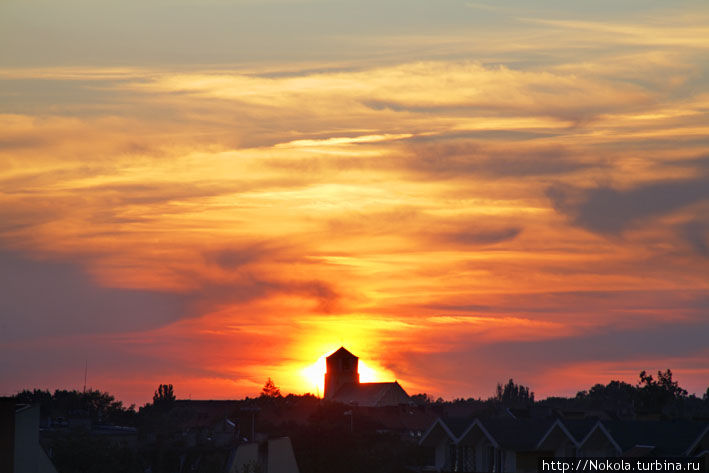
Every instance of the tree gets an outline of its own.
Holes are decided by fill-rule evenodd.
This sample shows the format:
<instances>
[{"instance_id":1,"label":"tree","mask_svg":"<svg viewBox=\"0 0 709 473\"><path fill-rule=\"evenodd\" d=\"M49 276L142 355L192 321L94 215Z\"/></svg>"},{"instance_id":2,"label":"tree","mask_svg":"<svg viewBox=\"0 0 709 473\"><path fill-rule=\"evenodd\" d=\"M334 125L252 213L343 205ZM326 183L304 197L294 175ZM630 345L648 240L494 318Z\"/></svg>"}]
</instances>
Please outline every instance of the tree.
<instances>
[{"instance_id":1,"label":"tree","mask_svg":"<svg viewBox=\"0 0 709 473\"><path fill-rule=\"evenodd\" d=\"M425 406L433 404L435 401L432 396L426 393L415 394L410 396L410 398L416 405L421 406Z\"/></svg>"},{"instance_id":2,"label":"tree","mask_svg":"<svg viewBox=\"0 0 709 473\"><path fill-rule=\"evenodd\" d=\"M172 384L160 384L158 388L154 393L153 400L153 404L156 406L168 406L172 404L176 399L174 393Z\"/></svg>"},{"instance_id":3,"label":"tree","mask_svg":"<svg viewBox=\"0 0 709 473\"><path fill-rule=\"evenodd\" d=\"M124 407L122 401L116 401L114 397L108 393L97 390L78 391L74 390L62 390L58 389L53 393L36 389L32 391L26 390L20 392L15 395L17 402L32 404L40 404L40 411L43 418L50 416L75 417L87 417L96 422L103 422L116 423L122 425L131 425L135 419L134 406Z\"/></svg>"},{"instance_id":4,"label":"tree","mask_svg":"<svg viewBox=\"0 0 709 473\"><path fill-rule=\"evenodd\" d=\"M607 385L597 384L593 386L590 390L577 393L576 399L588 407L599 409L610 409L616 412L632 413L637 395L637 388L630 384L617 380L612 380Z\"/></svg>"},{"instance_id":5,"label":"tree","mask_svg":"<svg viewBox=\"0 0 709 473\"><path fill-rule=\"evenodd\" d=\"M687 396L688 392L679 386L677 381L672 380L672 373L670 369L668 369L664 372L657 371L658 378L655 382L652 375L647 374L644 370L639 373L640 380L638 383L638 388L645 390L653 390L661 392L666 395L675 399Z\"/></svg>"},{"instance_id":6,"label":"tree","mask_svg":"<svg viewBox=\"0 0 709 473\"><path fill-rule=\"evenodd\" d=\"M271 378L269 377L264 386L261 393L261 397L270 398L278 398L282 397L280 390L275 384Z\"/></svg>"},{"instance_id":7,"label":"tree","mask_svg":"<svg viewBox=\"0 0 709 473\"><path fill-rule=\"evenodd\" d=\"M503 386L498 383L497 387L495 400L502 402L504 405L521 406L530 405L534 403L534 393L530 392L530 388L520 385L515 384L512 378L510 378L507 384Z\"/></svg>"},{"instance_id":8,"label":"tree","mask_svg":"<svg viewBox=\"0 0 709 473\"><path fill-rule=\"evenodd\" d=\"M641 409L647 412L652 412L659 413L672 404L686 397L688 392L679 386L677 381L672 380L672 370L668 369L664 372L657 371L658 379L656 380L644 370L639 373L640 380L637 385L639 398Z\"/></svg>"}]
</instances>

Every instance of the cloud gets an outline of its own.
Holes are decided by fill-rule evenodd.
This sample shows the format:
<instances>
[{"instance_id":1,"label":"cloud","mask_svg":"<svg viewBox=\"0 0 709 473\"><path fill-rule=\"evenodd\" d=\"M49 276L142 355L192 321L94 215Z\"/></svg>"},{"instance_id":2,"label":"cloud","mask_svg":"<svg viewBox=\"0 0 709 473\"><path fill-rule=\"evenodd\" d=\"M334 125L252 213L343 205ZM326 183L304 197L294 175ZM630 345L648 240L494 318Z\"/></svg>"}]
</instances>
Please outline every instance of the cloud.
<instances>
[{"instance_id":1,"label":"cloud","mask_svg":"<svg viewBox=\"0 0 709 473\"><path fill-rule=\"evenodd\" d=\"M537 19L528 18L522 21L560 28L566 30L583 31L601 41L610 42L616 45L623 44L678 46L707 49L709 45L707 38L709 34L709 28L699 23L688 23L687 19L675 14L670 16L660 24L627 24L613 22ZM699 17L706 17L706 12Z\"/></svg>"},{"instance_id":2,"label":"cloud","mask_svg":"<svg viewBox=\"0 0 709 473\"><path fill-rule=\"evenodd\" d=\"M622 377L633 383L639 370L698 368L706 370L705 364L700 361L706 353L706 334L709 327L705 320L689 323L667 322L651 323L631 328L615 328L611 325L599 329L574 332L559 332L553 324L535 332L545 331L550 333L551 337L528 340L517 338L508 340L485 337L483 333L472 333L459 324L454 330L462 336L457 338L447 337L443 346L433 351L411 349L404 354L392 353L390 363L406 379L416 380L421 390L450 393L449 397L492 396L497 383L512 377L518 382L528 385L542 397L562 393L572 395L597 383L606 383L619 377L613 371L628 370ZM427 340L431 347L441 340L442 332L428 332ZM682 384L697 391L706 389L698 379L690 377L691 385ZM606 372L588 369L599 364L606 364Z\"/></svg>"},{"instance_id":3,"label":"cloud","mask_svg":"<svg viewBox=\"0 0 709 473\"><path fill-rule=\"evenodd\" d=\"M313 279L290 279L286 277L263 276L257 267L245 272L241 270L246 263L269 261L276 253L270 250L258 250L259 246L255 245L237 250L231 248L210 253L208 257L225 272L218 273L170 268L176 278L188 281L185 287L165 290L112 287L103 284L83 267L97 264L83 257L84 264L26 258L14 252L0 251L0 341L5 342L54 336L145 331L170 324L185 318L193 318L221 306L237 306L268 297L291 296L315 302L315 311L327 313L335 310L340 296L331 284Z\"/></svg>"},{"instance_id":4,"label":"cloud","mask_svg":"<svg viewBox=\"0 0 709 473\"><path fill-rule=\"evenodd\" d=\"M695 252L700 255L705 257L709 257L709 223L697 220L693 220L683 224L680 228L680 233L687 241Z\"/></svg>"},{"instance_id":5,"label":"cloud","mask_svg":"<svg viewBox=\"0 0 709 473\"><path fill-rule=\"evenodd\" d=\"M406 148L407 156L404 160L405 167L428 176L442 178L450 177L479 176L491 178L518 178L563 175L594 167L601 167L604 163L590 161L582 153L560 147L530 145L526 143L515 147L485 144L472 140L445 139L441 138L441 142L427 143L412 143Z\"/></svg>"},{"instance_id":6,"label":"cloud","mask_svg":"<svg viewBox=\"0 0 709 473\"><path fill-rule=\"evenodd\" d=\"M520 371L551 365L555 360L563 359L569 362L605 361L624 360L638 360L653 358L659 360L692 355L706 349L705 338L709 325L705 320L692 323L680 323L674 322L652 323L627 329L616 329L611 326L588 333L541 341L491 343L473 352L481 358L494 360L498 363Z\"/></svg>"},{"instance_id":7,"label":"cloud","mask_svg":"<svg viewBox=\"0 0 709 473\"><path fill-rule=\"evenodd\" d=\"M709 179L704 176L699 178L656 181L627 189L618 189L608 186L600 186L593 188L578 188L562 186L552 186L547 189L547 194L557 211L567 216L573 224L597 233L613 235L617 235L634 225L655 217L665 215L695 203L709 199Z\"/></svg>"},{"instance_id":8,"label":"cloud","mask_svg":"<svg viewBox=\"0 0 709 473\"><path fill-rule=\"evenodd\" d=\"M0 311L1 337L3 342L41 337L88 333L123 332L148 329L172 322L187 315L187 300L184 295L148 290L110 288L98 286L79 266L70 263L30 260L5 251L0 253Z\"/></svg>"},{"instance_id":9,"label":"cloud","mask_svg":"<svg viewBox=\"0 0 709 473\"><path fill-rule=\"evenodd\" d=\"M471 230L441 235L446 239L452 242L467 245L488 245L502 242L516 238L523 230L517 227L510 227L496 230Z\"/></svg>"},{"instance_id":10,"label":"cloud","mask_svg":"<svg viewBox=\"0 0 709 473\"><path fill-rule=\"evenodd\" d=\"M261 299L293 296L315 302L315 306L310 309L322 313L328 313L333 311L337 308L340 295L334 288L332 284L317 280L292 280L273 278L262 278L253 274L246 273L240 274L231 281L217 281L203 282L198 291L191 295L198 301L201 312L205 312L215 307L224 307L228 306L237 307L246 303Z\"/></svg>"},{"instance_id":11,"label":"cloud","mask_svg":"<svg viewBox=\"0 0 709 473\"><path fill-rule=\"evenodd\" d=\"M213 262L225 270L234 270L250 263L261 259L266 255L272 252L263 248L260 244L251 246L239 248L227 248L205 253L205 259L209 262Z\"/></svg>"},{"instance_id":12,"label":"cloud","mask_svg":"<svg viewBox=\"0 0 709 473\"><path fill-rule=\"evenodd\" d=\"M267 78L230 72L207 74L157 74L149 80L119 85L122 89L162 94L171 93L193 98L228 100L261 112L277 107L291 110L298 104L302 127L311 118L337 115L339 121L366 116L384 116L395 114L405 120L410 113L429 115L429 125L444 124L441 117L459 117L458 127L480 128L482 118L494 128L510 129L520 125L524 128L562 126L585 120L602 112L626 110L651 103L652 97L649 92L631 83L616 83L600 78L585 78L566 72L555 73L513 69L503 66L492 67L470 61L427 61L366 68L362 70L315 72L308 75ZM345 114L334 103L349 106ZM401 134L396 128L381 134Z\"/></svg>"},{"instance_id":13,"label":"cloud","mask_svg":"<svg viewBox=\"0 0 709 473\"><path fill-rule=\"evenodd\" d=\"M696 321L702 320L709 305L709 293L704 290L686 290L674 289L649 291L645 289L631 290L592 290L585 289L572 291L548 291L529 293L507 291L503 300L497 300L486 295L451 297L440 302L427 305L426 308L438 313L464 313L489 316L511 314L522 314L531 318L541 318L573 325L577 323L585 327L602 326L611 323L617 327L630 328L643 322L675 320Z\"/></svg>"}]
</instances>

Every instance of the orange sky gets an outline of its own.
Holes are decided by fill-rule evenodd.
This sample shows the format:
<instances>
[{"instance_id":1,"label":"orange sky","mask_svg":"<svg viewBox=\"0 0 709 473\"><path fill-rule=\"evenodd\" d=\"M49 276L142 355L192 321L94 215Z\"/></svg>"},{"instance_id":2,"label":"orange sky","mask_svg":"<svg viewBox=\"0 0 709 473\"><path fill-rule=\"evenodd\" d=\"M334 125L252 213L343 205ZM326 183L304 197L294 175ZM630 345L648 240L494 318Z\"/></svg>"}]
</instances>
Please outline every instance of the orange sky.
<instances>
[{"instance_id":1,"label":"orange sky","mask_svg":"<svg viewBox=\"0 0 709 473\"><path fill-rule=\"evenodd\" d=\"M340 33L330 30L341 20L337 8L318 2L180 2L159 36L149 35L149 16L167 7L155 0L140 19L131 20L131 1L116 16L132 32L122 44L116 29L97 30L89 3L74 0L54 18L34 15L48 3L11 1L0 7L12 21L0 40L0 344L0 395L26 388L81 388L87 358L90 385L130 402L145 403L159 383L173 383L178 397L231 398L256 395L269 376L286 392L322 392L313 379L315 361L344 344L367 365L366 380L398 380L409 393L424 392L447 398L492 395L496 384L512 377L542 396L574 393L613 378L635 382L639 371L672 369L683 388L702 394L709 383L709 24L709 9L702 2L684 2L672 11L655 1L648 10L616 9L602 1L597 11L557 10L551 0L534 12L518 2L445 2L427 24L425 3L389 24L351 22ZM225 8L259 18L266 10L284 19L297 8L314 9L310 27L293 23L292 39L313 46L290 52L286 32L205 33ZM206 38L187 42L177 30L191 7ZM81 12L71 36L59 23L71 11ZM51 21L43 44L39 26ZM249 48L222 49L229 41Z\"/></svg>"}]
</instances>

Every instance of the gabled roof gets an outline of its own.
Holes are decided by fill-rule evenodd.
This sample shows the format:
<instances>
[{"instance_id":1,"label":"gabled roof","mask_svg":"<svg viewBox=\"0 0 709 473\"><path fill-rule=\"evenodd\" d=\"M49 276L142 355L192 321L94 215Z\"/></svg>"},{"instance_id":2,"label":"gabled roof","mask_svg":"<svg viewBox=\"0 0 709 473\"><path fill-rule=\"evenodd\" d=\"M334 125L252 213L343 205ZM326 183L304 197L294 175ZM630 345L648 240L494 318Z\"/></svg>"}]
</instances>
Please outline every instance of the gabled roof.
<instances>
[{"instance_id":1,"label":"gabled roof","mask_svg":"<svg viewBox=\"0 0 709 473\"><path fill-rule=\"evenodd\" d=\"M494 446L517 451L534 450L539 441L550 428L553 423L553 420L534 419L491 418L487 419L469 418L440 418L431 426L422 439L422 444L427 437L434 434L437 429L445 432L452 442L459 443L476 430Z\"/></svg>"},{"instance_id":2,"label":"gabled roof","mask_svg":"<svg viewBox=\"0 0 709 473\"><path fill-rule=\"evenodd\" d=\"M553 422L552 420L542 419L530 419L493 418L480 420L482 424L501 447L511 450L519 451L534 450L539 440L549 429Z\"/></svg>"},{"instance_id":3,"label":"gabled roof","mask_svg":"<svg viewBox=\"0 0 709 473\"><path fill-rule=\"evenodd\" d=\"M639 421L625 420L621 421L559 420L496 418L439 418L428 430L420 442L431 441L443 433L454 443L459 443L465 439L467 435L477 429L476 438L486 437L495 446L514 451L537 451L554 429L560 429L574 443L582 448L595 433L603 435L619 454L636 455L684 456L691 455L704 436L709 435L709 423L684 420L666 421Z\"/></svg>"},{"instance_id":4,"label":"gabled roof","mask_svg":"<svg viewBox=\"0 0 709 473\"><path fill-rule=\"evenodd\" d=\"M579 444L579 441L564 424L561 420L557 419L547 430L539 440L534 448L540 449L541 447L554 430L557 429L561 431L577 448Z\"/></svg>"},{"instance_id":5,"label":"gabled roof","mask_svg":"<svg viewBox=\"0 0 709 473\"><path fill-rule=\"evenodd\" d=\"M476 420L476 417L445 417L441 419L455 436L456 442L472 427Z\"/></svg>"},{"instance_id":6,"label":"gabled roof","mask_svg":"<svg viewBox=\"0 0 709 473\"><path fill-rule=\"evenodd\" d=\"M705 429L697 435L696 439L694 440L688 448L685 453L687 455L691 455L693 450L697 447L704 436L709 435L709 423L706 423ZM697 456L700 456L708 451L704 451Z\"/></svg>"},{"instance_id":7,"label":"gabled roof","mask_svg":"<svg viewBox=\"0 0 709 473\"><path fill-rule=\"evenodd\" d=\"M16 405L15 403L15 412L17 413L21 412L25 410L28 410L32 408L32 405L28 404L17 403Z\"/></svg>"},{"instance_id":8,"label":"gabled roof","mask_svg":"<svg viewBox=\"0 0 709 473\"><path fill-rule=\"evenodd\" d=\"M328 356L327 355L326 359L336 359L345 358L350 359L352 358L357 359L358 357L354 355L346 349L344 347L340 347L339 349Z\"/></svg>"},{"instance_id":9,"label":"gabled roof","mask_svg":"<svg viewBox=\"0 0 709 473\"><path fill-rule=\"evenodd\" d=\"M564 419L560 421L571 435L572 435L577 444L581 443L598 421L597 419L586 418L588 419Z\"/></svg>"},{"instance_id":10,"label":"gabled roof","mask_svg":"<svg viewBox=\"0 0 709 473\"><path fill-rule=\"evenodd\" d=\"M332 399L334 401L350 404L354 404L362 406L380 406L385 396L393 392L408 397L406 393L397 382L381 382L379 383L345 383L338 389Z\"/></svg>"},{"instance_id":11,"label":"gabled roof","mask_svg":"<svg viewBox=\"0 0 709 473\"><path fill-rule=\"evenodd\" d=\"M381 427L390 430L400 430L420 432L425 432L438 417L430 410L409 406L404 407L400 406L385 406L381 407L360 407L361 410L371 417L376 419L376 423Z\"/></svg>"},{"instance_id":12,"label":"gabled roof","mask_svg":"<svg viewBox=\"0 0 709 473\"><path fill-rule=\"evenodd\" d=\"M610 433L604 425L600 421L596 421L595 425L594 425L580 443L580 447L583 447L587 443L589 438L591 438L594 432L598 431L605 436L619 454L623 452L622 448Z\"/></svg>"},{"instance_id":13,"label":"gabled roof","mask_svg":"<svg viewBox=\"0 0 709 473\"><path fill-rule=\"evenodd\" d=\"M676 456L685 455L709 425L705 422L700 422L684 420L676 420L672 421L602 421L603 425L624 452L638 446L654 446L653 454L668 456Z\"/></svg>"},{"instance_id":14,"label":"gabled roof","mask_svg":"<svg viewBox=\"0 0 709 473\"><path fill-rule=\"evenodd\" d=\"M465 429L463 433L459 435L457 442L461 442L469 435L474 431L477 430L491 443L497 448L500 446L496 439L492 436L479 419L474 419L472 423Z\"/></svg>"},{"instance_id":15,"label":"gabled roof","mask_svg":"<svg viewBox=\"0 0 709 473\"><path fill-rule=\"evenodd\" d=\"M434 444L442 438L447 438L452 442L457 442L457 435L452 432L447 423L438 417L422 436L419 442L420 445L425 446L431 443Z\"/></svg>"}]
</instances>

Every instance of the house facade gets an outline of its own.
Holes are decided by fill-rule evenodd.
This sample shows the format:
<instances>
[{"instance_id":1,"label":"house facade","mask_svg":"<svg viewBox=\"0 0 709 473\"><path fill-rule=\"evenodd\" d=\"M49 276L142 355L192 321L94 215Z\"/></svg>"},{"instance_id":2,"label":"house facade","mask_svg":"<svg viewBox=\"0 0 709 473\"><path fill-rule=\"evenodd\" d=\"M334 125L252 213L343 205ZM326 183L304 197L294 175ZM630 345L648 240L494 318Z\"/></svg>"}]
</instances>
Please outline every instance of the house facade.
<instances>
[{"instance_id":1,"label":"house facade","mask_svg":"<svg viewBox=\"0 0 709 473\"><path fill-rule=\"evenodd\" d=\"M665 456L695 458L706 457L709 444L709 422L681 421L578 421L573 420L489 418L448 419L438 418L425 433L419 443L428 451L428 462L422 471L439 472L508 472L515 473L536 472L539 459L543 457L642 457Z\"/></svg>"},{"instance_id":2,"label":"house facade","mask_svg":"<svg viewBox=\"0 0 709 473\"><path fill-rule=\"evenodd\" d=\"M0 401L0 471L4 473L57 473L55 467L39 441L40 407L36 405L32 406L23 404L16 404L14 400Z\"/></svg>"}]
</instances>

